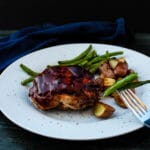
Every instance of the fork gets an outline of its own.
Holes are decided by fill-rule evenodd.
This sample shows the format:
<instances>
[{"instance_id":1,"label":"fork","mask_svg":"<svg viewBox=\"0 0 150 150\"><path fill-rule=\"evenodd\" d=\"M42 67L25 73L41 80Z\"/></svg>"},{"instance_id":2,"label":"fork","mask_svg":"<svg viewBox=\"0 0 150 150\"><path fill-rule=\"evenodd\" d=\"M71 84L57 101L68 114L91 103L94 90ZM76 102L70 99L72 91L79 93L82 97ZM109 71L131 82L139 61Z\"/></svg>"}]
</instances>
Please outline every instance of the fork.
<instances>
[{"instance_id":1,"label":"fork","mask_svg":"<svg viewBox=\"0 0 150 150\"><path fill-rule=\"evenodd\" d=\"M126 105L141 122L145 124L144 125L150 128L150 111L147 107L143 102L143 101L139 99L136 95L131 89L126 89L128 90L117 91L117 92L122 99L123 101Z\"/></svg>"}]
</instances>

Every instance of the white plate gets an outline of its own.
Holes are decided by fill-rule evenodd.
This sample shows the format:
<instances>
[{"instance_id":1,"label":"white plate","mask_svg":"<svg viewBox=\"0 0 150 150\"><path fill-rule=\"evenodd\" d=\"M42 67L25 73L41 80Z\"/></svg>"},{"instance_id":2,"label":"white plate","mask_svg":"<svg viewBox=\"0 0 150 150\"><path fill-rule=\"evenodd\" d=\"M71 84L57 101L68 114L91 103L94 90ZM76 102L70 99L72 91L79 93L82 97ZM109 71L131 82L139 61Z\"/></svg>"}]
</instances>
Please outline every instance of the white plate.
<instances>
[{"instance_id":1,"label":"white plate","mask_svg":"<svg viewBox=\"0 0 150 150\"><path fill-rule=\"evenodd\" d=\"M124 134L131 132L143 127L143 124L138 121L138 120L129 110L118 107L115 103L111 98L106 98L105 102L111 104L116 110L113 116L106 120L99 119L93 116L92 110L90 109L82 111L64 111L52 110L43 112L36 109L30 101L28 97L28 89L20 84L20 80L21 81L29 76L24 73L20 68L18 64L22 63L37 71L42 71L48 64L52 65L57 64L57 61L60 60L69 59L77 55L87 48L89 44L69 44L65 45L56 46L37 51L23 57L7 67L0 77L0 108L4 115L13 122L19 126L25 129L34 133L48 137L60 139L73 140L88 140L101 139L108 138ZM135 51L128 49L120 47L110 45L98 44L93 44L93 48L98 51L96 53L103 54L106 50L113 51L124 51L124 55L130 65L128 66L138 72L142 79L146 74L150 74L149 68L150 62L149 57ZM137 89L137 95L150 107L150 85L145 85Z\"/></svg>"}]
</instances>

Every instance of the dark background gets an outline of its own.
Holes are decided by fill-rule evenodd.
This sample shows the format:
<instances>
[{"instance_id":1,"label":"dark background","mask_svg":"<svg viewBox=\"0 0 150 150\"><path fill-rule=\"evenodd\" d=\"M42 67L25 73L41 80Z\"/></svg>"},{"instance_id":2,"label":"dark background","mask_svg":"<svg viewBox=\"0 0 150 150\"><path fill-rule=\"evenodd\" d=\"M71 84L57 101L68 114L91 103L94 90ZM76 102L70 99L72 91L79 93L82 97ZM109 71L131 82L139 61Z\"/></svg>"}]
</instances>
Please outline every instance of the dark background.
<instances>
[{"instance_id":1,"label":"dark background","mask_svg":"<svg viewBox=\"0 0 150 150\"><path fill-rule=\"evenodd\" d=\"M0 0L0 30L13 29L19 29L28 26L47 23L60 24L79 21L96 20L102 20L113 21L119 17L124 17L130 29L135 32L150 32L150 16L149 18L150 11L150 7L149 2L144 0L140 1L136 0L117 0L119 1L113 0L89 0L91 1L83 0L79 0L81 1L75 0L33 0Z\"/></svg>"}]
</instances>

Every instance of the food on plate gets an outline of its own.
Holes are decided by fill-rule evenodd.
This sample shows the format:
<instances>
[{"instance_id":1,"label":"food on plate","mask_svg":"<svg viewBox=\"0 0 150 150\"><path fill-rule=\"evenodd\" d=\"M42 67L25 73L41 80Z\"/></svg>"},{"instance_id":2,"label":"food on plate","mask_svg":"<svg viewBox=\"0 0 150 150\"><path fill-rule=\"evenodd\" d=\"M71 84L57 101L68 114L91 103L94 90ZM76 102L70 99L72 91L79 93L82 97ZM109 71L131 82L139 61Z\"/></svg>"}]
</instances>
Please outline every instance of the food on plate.
<instances>
[{"instance_id":1,"label":"food on plate","mask_svg":"<svg viewBox=\"0 0 150 150\"><path fill-rule=\"evenodd\" d=\"M116 80L112 78L103 78L104 82L104 86L106 87L111 86L116 82Z\"/></svg>"},{"instance_id":2,"label":"food on plate","mask_svg":"<svg viewBox=\"0 0 150 150\"><path fill-rule=\"evenodd\" d=\"M131 73L133 74L130 74L120 80L119 79L116 83L109 87L105 90L103 95L104 97L108 96L117 90L123 87L126 87L124 86L129 84L127 83L132 83L134 80L138 78L137 74L135 73Z\"/></svg>"},{"instance_id":3,"label":"food on plate","mask_svg":"<svg viewBox=\"0 0 150 150\"><path fill-rule=\"evenodd\" d=\"M115 110L116 109L111 106L102 102L96 102L96 103L94 107L94 115L99 118L107 118L111 117Z\"/></svg>"},{"instance_id":4,"label":"food on plate","mask_svg":"<svg viewBox=\"0 0 150 150\"><path fill-rule=\"evenodd\" d=\"M94 103L99 100L101 91L100 90L101 84L95 80L93 74L92 74L83 68L78 66L54 66L46 69L35 78L33 82L33 86L31 87L29 91L29 95L32 100L32 101L38 108L42 110L46 110L54 108L57 108L65 110L70 109L77 110L82 109L88 107L94 106Z\"/></svg>"},{"instance_id":5,"label":"food on plate","mask_svg":"<svg viewBox=\"0 0 150 150\"><path fill-rule=\"evenodd\" d=\"M116 92L112 93L112 97L113 97L117 105L123 108L127 108L126 104L124 103L122 99L118 94L119 93Z\"/></svg>"},{"instance_id":6,"label":"food on plate","mask_svg":"<svg viewBox=\"0 0 150 150\"><path fill-rule=\"evenodd\" d=\"M125 77L129 72L128 64L127 63L125 59L123 58L119 59L121 58L116 59L118 58L114 59L110 59L108 62L107 60L102 63L99 67L100 75L104 77L109 78L117 79L123 77ZM120 61L120 60L124 60L125 61Z\"/></svg>"},{"instance_id":7,"label":"food on plate","mask_svg":"<svg viewBox=\"0 0 150 150\"><path fill-rule=\"evenodd\" d=\"M145 84L150 83L150 80L142 81L138 81L138 75L134 70L130 69L125 57L120 57L117 55L121 55L124 53L121 51L111 52L107 51L102 55L97 54L95 50L92 47L92 45L89 45L86 50L77 56L69 60L59 60L57 64L53 66L49 65L42 72L38 72L34 71L28 67L21 63L20 66L24 72L31 76L21 82L22 85L26 85L31 82L33 83L29 91L29 96L35 106L41 110L47 110L55 108L66 110L70 109L73 110L77 110L84 109L88 107L94 107L94 113L96 117L102 118L106 118L111 116L115 110L113 107L101 102L102 97L113 96L117 105L122 107L126 107L121 98L117 93L117 91L127 89L131 89L133 90L137 87L141 86Z\"/></svg>"},{"instance_id":8,"label":"food on plate","mask_svg":"<svg viewBox=\"0 0 150 150\"><path fill-rule=\"evenodd\" d=\"M118 65L119 61L116 59L110 59L109 62L110 67L113 69L116 69L114 68Z\"/></svg>"},{"instance_id":9,"label":"food on plate","mask_svg":"<svg viewBox=\"0 0 150 150\"><path fill-rule=\"evenodd\" d=\"M127 62L119 62L115 68L114 71L115 76L122 77L126 76L128 72L128 66Z\"/></svg>"},{"instance_id":10,"label":"food on plate","mask_svg":"<svg viewBox=\"0 0 150 150\"><path fill-rule=\"evenodd\" d=\"M113 70L109 64L108 61L103 62L100 66L99 64L99 73L102 78L110 78L115 79L115 75Z\"/></svg>"},{"instance_id":11,"label":"food on plate","mask_svg":"<svg viewBox=\"0 0 150 150\"><path fill-rule=\"evenodd\" d=\"M82 67L94 74L98 71L100 65L105 61L113 57L118 55L122 55L123 53L122 51L110 52L106 51L106 53L102 55L98 55L95 50L92 49L92 45L88 45L90 46L84 51L80 54L74 58L69 60L58 61L58 64L62 66L64 66L77 65Z\"/></svg>"},{"instance_id":12,"label":"food on plate","mask_svg":"<svg viewBox=\"0 0 150 150\"><path fill-rule=\"evenodd\" d=\"M20 64L20 67L29 75L34 76L34 77L38 75L39 73L36 72L32 70L23 64Z\"/></svg>"}]
</instances>

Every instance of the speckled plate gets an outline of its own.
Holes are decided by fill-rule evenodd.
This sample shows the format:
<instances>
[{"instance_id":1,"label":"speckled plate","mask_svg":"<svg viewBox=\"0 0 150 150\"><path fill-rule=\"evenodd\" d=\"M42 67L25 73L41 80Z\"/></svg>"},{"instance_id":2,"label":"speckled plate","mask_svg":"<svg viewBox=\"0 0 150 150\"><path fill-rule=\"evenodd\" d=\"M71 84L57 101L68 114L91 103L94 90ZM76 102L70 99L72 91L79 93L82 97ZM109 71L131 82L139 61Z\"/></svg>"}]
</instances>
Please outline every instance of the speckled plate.
<instances>
[{"instance_id":1,"label":"speckled plate","mask_svg":"<svg viewBox=\"0 0 150 150\"><path fill-rule=\"evenodd\" d=\"M21 86L20 82L29 76L24 73L20 68L18 64L22 63L37 71L42 71L48 64L52 65L57 64L58 60L70 59L80 53L87 48L89 44L86 44L71 44L56 46L40 50L25 56L19 59L12 64L4 70L0 77L0 90L1 94L0 99L0 108L2 112L6 117L19 126L27 130L37 134L52 138L62 139L69 140L86 140L103 139L117 136L131 132L143 127L143 124L139 122L137 118L127 109L123 109L117 106L113 100L109 97L103 100L113 106L116 110L114 114L111 118L103 120L93 116L92 109L81 111L61 111L55 110L45 111L41 111L35 108L29 99L28 94L28 87ZM120 50L124 51L124 55L129 63L129 67L133 69L139 73L140 79L144 79L150 73L149 69L147 69L150 64L150 60L149 57L130 49L110 45L98 44L93 44L93 48L98 52L96 53L103 54L107 49L111 52ZM150 85L144 85L136 90L137 95L150 107Z\"/></svg>"}]
</instances>

